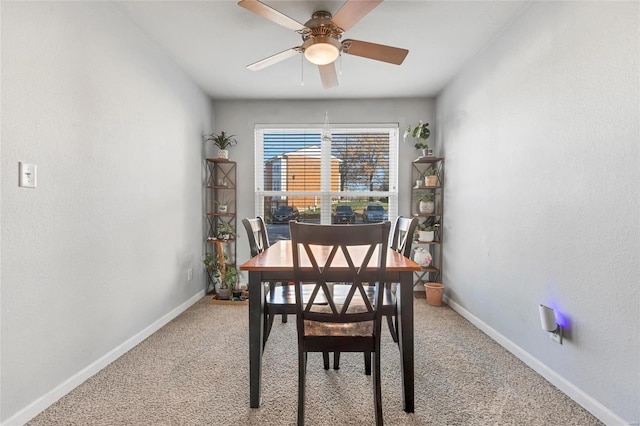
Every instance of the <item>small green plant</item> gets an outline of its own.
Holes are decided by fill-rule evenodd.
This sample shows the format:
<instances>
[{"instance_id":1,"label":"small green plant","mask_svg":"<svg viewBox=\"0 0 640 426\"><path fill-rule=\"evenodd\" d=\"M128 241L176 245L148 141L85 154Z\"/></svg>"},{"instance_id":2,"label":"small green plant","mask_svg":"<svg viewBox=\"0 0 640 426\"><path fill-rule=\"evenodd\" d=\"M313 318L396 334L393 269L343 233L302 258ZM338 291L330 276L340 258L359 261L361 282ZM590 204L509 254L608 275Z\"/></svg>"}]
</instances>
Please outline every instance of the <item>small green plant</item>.
<instances>
[{"instance_id":1,"label":"small green plant","mask_svg":"<svg viewBox=\"0 0 640 426\"><path fill-rule=\"evenodd\" d=\"M418 124L413 130L410 124L405 129L403 138L406 142L407 137L411 136L415 139L420 140L414 144L416 149L429 149L428 145L426 142L430 135L429 123L423 123L422 120L419 120Z\"/></svg>"},{"instance_id":2,"label":"small green plant","mask_svg":"<svg viewBox=\"0 0 640 426\"><path fill-rule=\"evenodd\" d=\"M435 231L440 225L438 221L437 221L435 217L427 217L425 220L419 223L417 229L421 231Z\"/></svg>"},{"instance_id":3,"label":"small green plant","mask_svg":"<svg viewBox=\"0 0 640 426\"><path fill-rule=\"evenodd\" d=\"M218 257L213 253L207 253L203 259L203 263L206 270L212 273L212 274L220 284L220 289L233 289L237 281L238 275L238 271L235 265L229 262L229 257L225 254L223 254L223 263L221 263ZM223 269L224 271L224 278L223 275Z\"/></svg>"},{"instance_id":4,"label":"small green plant","mask_svg":"<svg viewBox=\"0 0 640 426\"><path fill-rule=\"evenodd\" d=\"M437 174L437 168L432 166L432 167L427 168L424 173L425 176L436 176Z\"/></svg>"},{"instance_id":5,"label":"small green plant","mask_svg":"<svg viewBox=\"0 0 640 426\"><path fill-rule=\"evenodd\" d=\"M427 190L421 192L417 194L417 200L420 201L434 201L435 199L435 194L433 190Z\"/></svg>"},{"instance_id":6,"label":"small green plant","mask_svg":"<svg viewBox=\"0 0 640 426\"><path fill-rule=\"evenodd\" d=\"M238 276L238 271L236 267L232 263L227 263L226 266L224 279L221 284L221 288L229 288L232 292L237 282Z\"/></svg>"},{"instance_id":7,"label":"small green plant","mask_svg":"<svg viewBox=\"0 0 640 426\"><path fill-rule=\"evenodd\" d=\"M206 253L203 262L206 271L215 271L217 268L217 263L216 259L213 254L214 253Z\"/></svg>"},{"instance_id":8,"label":"small green plant","mask_svg":"<svg viewBox=\"0 0 640 426\"><path fill-rule=\"evenodd\" d=\"M221 239L229 239L236 236L236 231L232 225L230 223L221 221L217 226L217 237Z\"/></svg>"},{"instance_id":9,"label":"small green plant","mask_svg":"<svg viewBox=\"0 0 640 426\"><path fill-rule=\"evenodd\" d=\"M219 149L226 150L230 147L237 144L237 140L235 139L235 135L230 135L223 131L217 134L213 133L205 135L207 141L212 141Z\"/></svg>"},{"instance_id":10,"label":"small green plant","mask_svg":"<svg viewBox=\"0 0 640 426\"><path fill-rule=\"evenodd\" d=\"M219 206L226 206L230 205L235 201L234 198L230 197L222 197L218 200L213 200L216 205Z\"/></svg>"}]
</instances>

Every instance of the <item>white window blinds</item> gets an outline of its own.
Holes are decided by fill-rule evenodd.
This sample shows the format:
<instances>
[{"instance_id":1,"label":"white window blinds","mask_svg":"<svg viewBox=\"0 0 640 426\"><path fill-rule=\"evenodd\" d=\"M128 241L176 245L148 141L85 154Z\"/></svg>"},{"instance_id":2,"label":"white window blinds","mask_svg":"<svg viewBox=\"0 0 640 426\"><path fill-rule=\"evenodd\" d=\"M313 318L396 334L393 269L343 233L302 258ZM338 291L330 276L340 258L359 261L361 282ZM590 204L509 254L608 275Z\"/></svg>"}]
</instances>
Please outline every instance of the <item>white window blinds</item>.
<instances>
[{"instance_id":1,"label":"white window blinds","mask_svg":"<svg viewBox=\"0 0 640 426\"><path fill-rule=\"evenodd\" d=\"M382 203L388 209L390 218L397 216L397 175L398 125L356 125L333 127L328 131L321 125L299 127L255 125L255 179L256 213L268 219L269 215L283 204L299 209L301 221L331 223L332 206L342 203L351 203L356 209L368 202Z\"/></svg>"}]
</instances>

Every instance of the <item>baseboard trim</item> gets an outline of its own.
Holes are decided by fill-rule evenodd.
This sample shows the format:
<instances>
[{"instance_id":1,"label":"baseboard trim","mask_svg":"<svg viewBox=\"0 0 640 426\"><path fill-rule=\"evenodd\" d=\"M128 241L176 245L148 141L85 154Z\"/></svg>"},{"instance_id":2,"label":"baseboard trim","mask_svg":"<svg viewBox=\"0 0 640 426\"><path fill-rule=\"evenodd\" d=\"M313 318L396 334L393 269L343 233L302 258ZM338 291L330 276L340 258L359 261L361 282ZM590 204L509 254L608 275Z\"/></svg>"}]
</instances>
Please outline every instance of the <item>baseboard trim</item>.
<instances>
[{"instance_id":1,"label":"baseboard trim","mask_svg":"<svg viewBox=\"0 0 640 426\"><path fill-rule=\"evenodd\" d=\"M8 426L23 425L29 421L78 386L157 331L187 309L194 304L204 296L204 290L202 290L180 305L161 317L153 323L112 350L91 364L21 410L0 424L3 426Z\"/></svg>"},{"instance_id":2,"label":"baseboard trim","mask_svg":"<svg viewBox=\"0 0 640 426\"><path fill-rule=\"evenodd\" d=\"M520 347L501 334L457 303L446 296L443 299L447 305L514 355L555 386L605 424L610 425L628 425L629 423L620 417L569 381Z\"/></svg>"}]
</instances>

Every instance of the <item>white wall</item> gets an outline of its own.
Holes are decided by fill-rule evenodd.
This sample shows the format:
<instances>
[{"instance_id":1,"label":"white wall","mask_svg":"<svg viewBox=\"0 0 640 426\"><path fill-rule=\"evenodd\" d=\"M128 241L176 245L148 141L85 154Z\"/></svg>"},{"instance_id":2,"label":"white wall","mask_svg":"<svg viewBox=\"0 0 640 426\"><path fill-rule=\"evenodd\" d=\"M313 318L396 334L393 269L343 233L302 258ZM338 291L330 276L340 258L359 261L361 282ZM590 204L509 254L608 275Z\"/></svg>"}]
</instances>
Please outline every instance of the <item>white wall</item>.
<instances>
[{"instance_id":1,"label":"white wall","mask_svg":"<svg viewBox=\"0 0 640 426\"><path fill-rule=\"evenodd\" d=\"M640 256L639 89L639 2L535 2L447 88L437 101L437 138L443 143L447 163L444 280L451 303L491 333L507 342L508 347L608 424L640 421L640 304L638 260ZM566 329L563 345L554 344L540 327L537 306L540 302L556 308Z\"/></svg>"},{"instance_id":2,"label":"white wall","mask_svg":"<svg viewBox=\"0 0 640 426\"><path fill-rule=\"evenodd\" d=\"M2 68L1 347L1 423L19 424L34 415L197 299L205 286L200 262L202 253L202 225L203 133L211 127L212 111L209 99L107 2L2 2ZM18 161L38 163L38 188L18 188ZM188 283L186 269L193 267L194 279Z\"/></svg>"},{"instance_id":3,"label":"white wall","mask_svg":"<svg viewBox=\"0 0 640 426\"><path fill-rule=\"evenodd\" d=\"M411 212L408 200L410 196L411 174L410 162L420 154L413 146L413 139L411 143L402 141L402 134L407 124L415 125L420 119L431 123L435 116L434 99L407 99L288 101L215 101L214 106L216 117L216 131L224 130L237 136L238 144L230 149L230 159L237 161L239 182L237 205L239 233L237 252L239 264L249 259L250 254L246 236L240 222L242 218L255 216L254 155L254 127L256 123L287 124L292 123L323 124L327 110L330 123L337 125L341 123L399 123L400 128L399 177L399 215L407 215ZM216 157L216 150L210 143L207 147L207 155ZM429 143L435 143L437 130L433 130ZM243 272L243 279L248 277Z\"/></svg>"}]
</instances>

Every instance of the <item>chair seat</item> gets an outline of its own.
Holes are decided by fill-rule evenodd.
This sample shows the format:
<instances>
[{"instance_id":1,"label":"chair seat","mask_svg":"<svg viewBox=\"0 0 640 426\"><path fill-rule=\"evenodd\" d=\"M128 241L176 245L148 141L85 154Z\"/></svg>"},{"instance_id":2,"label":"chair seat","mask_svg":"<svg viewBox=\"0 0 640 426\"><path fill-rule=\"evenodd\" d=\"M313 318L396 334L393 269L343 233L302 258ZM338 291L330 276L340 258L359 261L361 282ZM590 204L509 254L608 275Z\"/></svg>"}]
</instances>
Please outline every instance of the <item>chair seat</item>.
<instances>
[{"instance_id":1,"label":"chair seat","mask_svg":"<svg viewBox=\"0 0 640 426\"><path fill-rule=\"evenodd\" d=\"M364 321L352 323L330 323L305 320L305 336L352 336L350 337L360 336L364 337L373 335L373 321Z\"/></svg>"}]
</instances>

